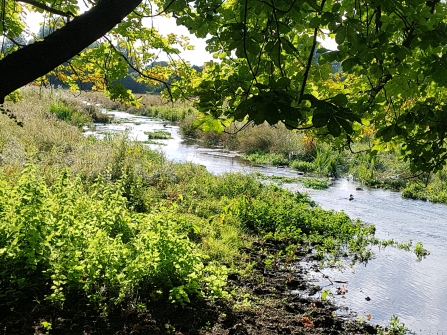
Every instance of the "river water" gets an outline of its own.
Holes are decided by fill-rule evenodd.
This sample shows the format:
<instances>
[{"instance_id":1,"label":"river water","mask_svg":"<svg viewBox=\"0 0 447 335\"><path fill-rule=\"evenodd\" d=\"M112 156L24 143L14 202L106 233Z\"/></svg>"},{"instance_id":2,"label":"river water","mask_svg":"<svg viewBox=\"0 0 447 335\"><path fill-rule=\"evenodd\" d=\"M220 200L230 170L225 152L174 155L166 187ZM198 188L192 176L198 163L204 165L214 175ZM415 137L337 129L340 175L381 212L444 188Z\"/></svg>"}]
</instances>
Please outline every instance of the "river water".
<instances>
[{"instance_id":1,"label":"river water","mask_svg":"<svg viewBox=\"0 0 447 335\"><path fill-rule=\"evenodd\" d=\"M375 257L366 264L358 264L343 270L326 269L312 275L319 285L333 293L332 299L339 305L365 319L371 315L371 323L386 325L392 315L396 315L409 329L418 334L447 334L447 206L420 201L402 199L400 193L374 189L356 190L357 183L341 178L332 186L326 190L318 190L305 189L299 184L288 184L283 186L293 191L307 192L313 200L323 208L343 211L350 216L375 225L377 237L387 239L393 238L399 242L420 241L431 254L419 262L414 254L393 248L375 249ZM162 129L171 132L172 140L158 140L159 144L149 144L151 148L162 152L169 159L179 162L186 161L204 165L211 173L239 172L243 173L258 172L268 175L297 176L296 171L270 167L252 166L234 153L219 149L202 148L196 144L184 141L178 133L178 127L164 125L161 121L120 112L107 112L122 122L117 124L97 125L96 130L90 133L100 136L104 133L127 131L130 138L139 141L148 140L144 132ZM336 286L341 286L324 278L323 274L333 281L341 281L348 290L343 298L336 295ZM353 201L347 200L351 193L354 197Z\"/></svg>"}]
</instances>

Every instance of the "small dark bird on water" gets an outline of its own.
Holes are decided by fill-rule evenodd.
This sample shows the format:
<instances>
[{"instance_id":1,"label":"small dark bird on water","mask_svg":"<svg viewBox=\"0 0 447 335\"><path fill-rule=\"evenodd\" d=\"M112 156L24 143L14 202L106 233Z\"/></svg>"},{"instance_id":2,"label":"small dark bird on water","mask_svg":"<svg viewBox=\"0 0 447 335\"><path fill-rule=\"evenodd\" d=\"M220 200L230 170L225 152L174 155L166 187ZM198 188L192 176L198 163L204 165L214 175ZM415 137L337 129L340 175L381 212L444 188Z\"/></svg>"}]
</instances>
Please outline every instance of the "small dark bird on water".
<instances>
[{"instance_id":1,"label":"small dark bird on water","mask_svg":"<svg viewBox=\"0 0 447 335\"><path fill-rule=\"evenodd\" d=\"M349 196L349 200L351 200L349 201L354 200L354 198L352 194Z\"/></svg>"}]
</instances>

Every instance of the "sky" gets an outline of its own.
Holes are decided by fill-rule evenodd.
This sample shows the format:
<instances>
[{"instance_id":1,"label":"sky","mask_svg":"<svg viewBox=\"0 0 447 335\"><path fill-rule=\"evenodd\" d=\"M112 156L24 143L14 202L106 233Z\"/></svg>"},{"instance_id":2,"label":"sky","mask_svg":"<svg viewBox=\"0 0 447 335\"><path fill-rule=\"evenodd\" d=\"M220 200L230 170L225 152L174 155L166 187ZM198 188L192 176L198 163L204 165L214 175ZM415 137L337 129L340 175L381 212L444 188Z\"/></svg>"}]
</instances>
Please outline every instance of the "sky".
<instances>
[{"instance_id":1,"label":"sky","mask_svg":"<svg viewBox=\"0 0 447 335\"><path fill-rule=\"evenodd\" d=\"M180 54L181 58L187 61L192 65L198 65L200 66L213 59L212 55L205 50L206 44L205 39L200 39L189 33L187 28L183 26L177 26L174 18L157 17L152 20L151 23L161 34L166 35L170 33L187 36L190 40L190 44L194 45L194 50L184 51ZM40 26L39 24L42 20L42 16L38 13L28 13L27 15L26 22L32 32L37 33ZM335 41L327 38L326 41L323 41L323 46L328 49L333 50L337 48ZM168 60L168 56L160 55L160 60Z\"/></svg>"},{"instance_id":2,"label":"sky","mask_svg":"<svg viewBox=\"0 0 447 335\"><path fill-rule=\"evenodd\" d=\"M183 26L177 26L174 18L157 17L153 19L152 24L161 34L166 35L170 33L187 36L190 40L190 44L194 45L194 50L183 51L180 55L184 60L189 61L193 65L200 65L213 59L212 55L205 50L206 44L205 39L200 39L189 33L187 28ZM27 13L26 22L31 31L35 33L39 32L40 24L39 24L42 20L42 16L38 13ZM168 60L167 56L160 55L160 60Z\"/></svg>"}]
</instances>

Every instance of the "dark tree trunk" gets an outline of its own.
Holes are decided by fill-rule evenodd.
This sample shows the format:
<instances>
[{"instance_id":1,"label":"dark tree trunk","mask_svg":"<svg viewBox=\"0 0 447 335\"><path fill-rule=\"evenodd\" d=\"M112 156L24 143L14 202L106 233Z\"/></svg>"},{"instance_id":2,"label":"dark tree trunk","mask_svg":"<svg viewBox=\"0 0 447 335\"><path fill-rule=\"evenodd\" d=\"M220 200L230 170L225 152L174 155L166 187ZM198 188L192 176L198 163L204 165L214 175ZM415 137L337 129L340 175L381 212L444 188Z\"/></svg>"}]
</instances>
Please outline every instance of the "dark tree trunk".
<instances>
[{"instance_id":1,"label":"dark tree trunk","mask_svg":"<svg viewBox=\"0 0 447 335\"><path fill-rule=\"evenodd\" d=\"M61 64L80 53L84 49L104 35L137 7L143 0L102 0L97 5L87 12L76 18L62 28L51 34L42 41L31 44L7 56L0 61L0 104L2 104L6 95L21 87L46 74Z\"/></svg>"}]
</instances>

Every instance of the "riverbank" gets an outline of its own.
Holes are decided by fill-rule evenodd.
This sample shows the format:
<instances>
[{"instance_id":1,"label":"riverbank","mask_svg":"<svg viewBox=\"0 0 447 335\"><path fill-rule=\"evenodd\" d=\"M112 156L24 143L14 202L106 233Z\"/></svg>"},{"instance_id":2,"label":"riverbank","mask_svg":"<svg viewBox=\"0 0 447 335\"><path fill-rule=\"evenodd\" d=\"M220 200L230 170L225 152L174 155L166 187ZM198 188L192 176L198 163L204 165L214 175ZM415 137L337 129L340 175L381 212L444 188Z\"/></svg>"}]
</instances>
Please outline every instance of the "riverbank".
<instances>
[{"instance_id":1,"label":"riverbank","mask_svg":"<svg viewBox=\"0 0 447 335\"><path fill-rule=\"evenodd\" d=\"M236 151L254 164L263 164L282 167L286 166L314 177L324 178L328 176L337 177L350 177L361 183L365 187L387 189L400 192L404 198L421 200L447 204L447 168L434 174L410 173L408 164L398 159L401 154L399 148L394 148L370 157L365 151L373 146L374 138L374 130L370 129L363 139L352 144L350 150L335 150L330 146L309 135L305 136L299 132L292 132L281 124L270 126L266 124L245 126L241 124L234 124L228 127L223 134L217 134L213 131L205 132L197 129L196 118L197 112L193 107L192 102L169 104L164 103L159 96L142 95L143 105L139 108L127 106L110 101L100 94L91 92L82 97L93 104L99 103L106 108L123 110L136 115L155 117L177 122L183 136L199 140L205 146L219 146Z\"/></svg>"},{"instance_id":2,"label":"riverbank","mask_svg":"<svg viewBox=\"0 0 447 335\"><path fill-rule=\"evenodd\" d=\"M371 257L370 245L375 242L374 227L350 219L346 214L323 210L303 195L260 183L255 176L232 174L213 176L200 166L172 163L159 154L121 136L106 136L104 140L84 136L78 128L56 118L50 111L54 97L45 96L8 106L22 123L23 128L2 114L1 202L0 240L1 310L1 329L6 334L47 333L123 334L145 328L160 334L218 334L298 332L345 334L351 326L360 331L366 327L360 322L347 321L332 314L334 308L305 280L296 264L311 257L327 264L342 259L365 261ZM190 322L184 326L185 314ZM314 293L315 299L305 296Z\"/></svg>"},{"instance_id":3,"label":"riverbank","mask_svg":"<svg viewBox=\"0 0 447 335\"><path fill-rule=\"evenodd\" d=\"M330 334L334 335L349 334L402 334L371 325L367 321L372 316L366 315L362 318L346 315L342 317L336 315L336 307L327 300L322 300L318 288L308 282L302 269L291 266L287 268L280 265L265 269L264 260L267 254L276 254L284 248L280 243L263 242L254 244L247 252L252 262L252 269L245 274L231 273L228 278L228 289L237 292L227 300L220 299L209 301L201 299L192 299L188 306L180 307L161 301L155 302L140 310L129 304L118 306L108 314L98 314L96 310L88 307L79 311L76 297L66 302L63 310L53 308L43 305L22 306L11 313L2 314L1 334L30 334L32 328L36 335L45 334L165 334L190 335L194 334L211 335L236 334ZM298 250L297 261L302 261L310 255Z\"/></svg>"}]
</instances>

